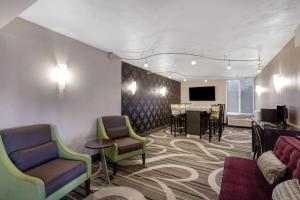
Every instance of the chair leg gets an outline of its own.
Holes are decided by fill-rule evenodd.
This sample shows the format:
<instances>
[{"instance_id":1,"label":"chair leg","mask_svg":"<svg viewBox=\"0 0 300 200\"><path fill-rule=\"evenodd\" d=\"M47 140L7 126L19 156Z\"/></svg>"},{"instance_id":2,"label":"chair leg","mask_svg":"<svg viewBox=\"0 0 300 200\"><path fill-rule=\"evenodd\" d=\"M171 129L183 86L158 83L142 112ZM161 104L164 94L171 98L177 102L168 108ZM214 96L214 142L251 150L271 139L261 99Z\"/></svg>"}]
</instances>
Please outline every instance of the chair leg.
<instances>
[{"instance_id":1,"label":"chair leg","mask_svg":"<svg viewBox=\"0 0 300 200\"><path fill-rule=\"evenodd\" d=\"M212 125L210 121L209 124L210 122L209 128L210 126L209 135L209 143L211 143L212 135Z\"/></svg>"},{"instance_id":2,"label":"chair leg","mask_svg":"<svg viewBox=\"0 0 300 200\"><path fill-rule=\"evenodd\" d=\"M90 179L86 180L85 182L86 196L89 196L90 192Z\"/></svg>"},{"instance_id":3,"label":"chair leg","mask_svg":"<svg viewBox=\"0 0 300 200\"><path fill-rule=\"evenodd\" d=\"M202 131L203 127L201 126L203 126L200 121L200 132L199 135L201 140L202 138L202 133L203 129Z\"/></svg>"},{"instance_id":4,"label":"chair leg","mask_svg":"<svg viewBox=\"0 0 300 200\"><path fill-rule=\"evenodd\" d=\"M219 124L219 131L218 132L219 136L218 134L219 139L218 137L219 141L220 142L222 135L223 130L222 129L222 124Z\"/></svg>"},{"instance_id":5,"label":"chair leg","mask_svg":"<svg viewBox=\"0 0 300 200\"><path fill-rule=\"evenodd\" d=\"M184 123L184 130L186 136L187 134L186 121L186 117L185 116Z\"/></svg>"},{"instance_id":6,"label":"chair leg","mask_svg":"<svg viewBox=\"0 0 300 200\"><path fill-rule=\"evenodd\" d=\"M173 124L173 118L171 114L171 136L172 134L173 129L172 131Z\"/></svg>"},{"instance_id":7,"label":"chair leg","mask_svg":"<svg viewBox=\"0 0 300 200\"><path fill-rule=\"evenodd\" d=\"M142 156L143 165L145 166L145 153L143 153Z\"/></svg>"},{"instance_id":8,"label":"chair leg","mask_svg":"<svg viewBox=\"0 0 300 200\"><path fill-rule=\"evenodd\" d=\"M117 171L117 163L115 161L113 164L113 174L116 175Z\"/></svg>"},{"instance_id":9,"label":"chair leg","mask_svg":"<svg viewBox=\"0 0 300 200\"><path fill-rule=\"evenodd\" d=\"M257 152L257 146L255 144L254 149L253 156L253 160L255 160Z\"/></svg>"}]
</instances>

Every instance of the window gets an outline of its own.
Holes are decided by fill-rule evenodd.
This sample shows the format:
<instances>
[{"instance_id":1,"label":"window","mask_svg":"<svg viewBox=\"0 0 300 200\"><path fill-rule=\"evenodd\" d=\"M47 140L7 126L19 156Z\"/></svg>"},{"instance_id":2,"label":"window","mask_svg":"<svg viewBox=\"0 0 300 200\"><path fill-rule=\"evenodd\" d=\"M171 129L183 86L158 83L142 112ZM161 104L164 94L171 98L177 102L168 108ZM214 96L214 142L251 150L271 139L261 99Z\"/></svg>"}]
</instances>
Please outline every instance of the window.
<instances>
[{"instance_id":1,"label":"window","mask_svg":"<svg viewBox=\"0 0 300 200\"><path fill-rule=\"evenodd\" d=\"M253 89L254 81L251 79L247 79L245 80L228 80L227 83L227 112L229 113L244 114L253 114L253 109L254 103L253 105L254 91L254 87Z\"/></svg>"}]
</instances>

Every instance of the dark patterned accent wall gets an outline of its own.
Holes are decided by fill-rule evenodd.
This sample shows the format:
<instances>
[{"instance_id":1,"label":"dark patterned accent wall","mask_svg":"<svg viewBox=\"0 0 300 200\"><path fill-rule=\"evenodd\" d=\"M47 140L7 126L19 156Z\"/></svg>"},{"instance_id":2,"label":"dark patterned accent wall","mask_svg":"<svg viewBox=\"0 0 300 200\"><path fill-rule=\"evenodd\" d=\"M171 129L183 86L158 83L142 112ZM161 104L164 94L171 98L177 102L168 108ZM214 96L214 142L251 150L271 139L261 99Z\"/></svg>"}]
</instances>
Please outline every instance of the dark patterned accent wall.
<instances>
[{"instance_id":1,"label":"dark patterned accent wall","mask_svg":"<svg viewBox=\"0 0 300 200\"><path fill-rule=\"evenodd\" d=\"M171 111L170 105L173 104L180 103L181 82L179 82L148 71L144 69L137 67L127 63L123 62L122 65L122 88L121 103L122 115L128 115L134 130L139 134L155 129L170 123L170 119ZM137 89L134 95L128 90L128 86L132 81L136 81ZM158 93L158 88L166 87L167 92L164 97Z\"/></svg>"}]
</instances>

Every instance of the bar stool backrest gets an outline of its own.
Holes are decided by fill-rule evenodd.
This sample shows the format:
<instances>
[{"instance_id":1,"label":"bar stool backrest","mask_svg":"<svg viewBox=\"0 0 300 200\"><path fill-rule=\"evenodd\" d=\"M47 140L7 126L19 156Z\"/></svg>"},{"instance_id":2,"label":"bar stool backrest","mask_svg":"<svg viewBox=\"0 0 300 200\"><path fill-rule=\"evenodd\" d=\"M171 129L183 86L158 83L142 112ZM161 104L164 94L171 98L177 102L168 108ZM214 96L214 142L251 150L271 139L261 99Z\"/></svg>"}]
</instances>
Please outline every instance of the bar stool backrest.
<instances>
[{"instance_id":1,"label":"bar stool backrest","mask_svg":"<svg viewBox=\"0 0 300 200\"><path fill-rule=\"evenodd\" d=\"M179 105L180 113L181 114L187 113L186 112L186 105L182 104Z\"/></svg>"},{"instance_id":2,"label":"bar stool backrest","mask_svg":"<svg viewBox=\"0 0 300 200\"><path fill-rule=\"evenodd\" d=\"M220 114L221 108L219 104L214 104L212 105L211 106L211 117L216 118L218 119L220 116Z\"/></svg>"},{"instance_id":3,"label":"bar stool backrest","mask_svg":"<svg viewBox=\"0 0 300 200\"><path fill-rule=\"evenodd\" d=\"M180 104L171 104L171 114L173 115L177 115L181 113L180 110Z\"/></svg>"}]
</instances>

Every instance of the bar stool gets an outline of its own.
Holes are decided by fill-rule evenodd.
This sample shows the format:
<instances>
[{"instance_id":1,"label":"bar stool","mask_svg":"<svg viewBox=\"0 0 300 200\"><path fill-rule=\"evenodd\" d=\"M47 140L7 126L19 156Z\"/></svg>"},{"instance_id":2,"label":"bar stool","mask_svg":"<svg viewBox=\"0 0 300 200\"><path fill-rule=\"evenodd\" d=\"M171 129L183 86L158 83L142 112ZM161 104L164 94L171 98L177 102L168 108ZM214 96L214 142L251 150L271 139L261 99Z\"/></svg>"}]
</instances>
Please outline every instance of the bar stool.
<instances>
[{"instance_id":1,"label":"bar stool","mask_svg":"<svg viewBox=\"0 0 300 200\"><path fill-rule=\"evenodd\" d=\"M218 139L219 143L222 136L223 128L223 123L222 116L224 111L223 110L223 106L219 105L221 104L211 105L211 113L208 121L209 127L209 141L211 144L212 135L214 134L215 136L216 132L217 130L218 132Z\"/></svg>"},{"instance_id":2,"label":"bar stool","mask_svg":"<svg viewBox=\"0 0 300 200\"><path fill-rule=\"evenodd\" d=\"M185 113L181 114L177 114L179 115L171 114L171 133L172 135L174 131L174 135L176 138L176 133L180 133L184 131L184 132L186 136L186 114Z\"/></svg>"},{"instance_id":3,"label":"bar stool","mask_svg":"<svg viewBox=\"0 0 300 200\"><path fill-rule=\"evenodd\" d=\"M200 112L200 139L202 139L202 135L206 134L208 129L209 129L209 120L210 114L208 112L204 111L205 112Z\"/></svg>"}]
</instances>

